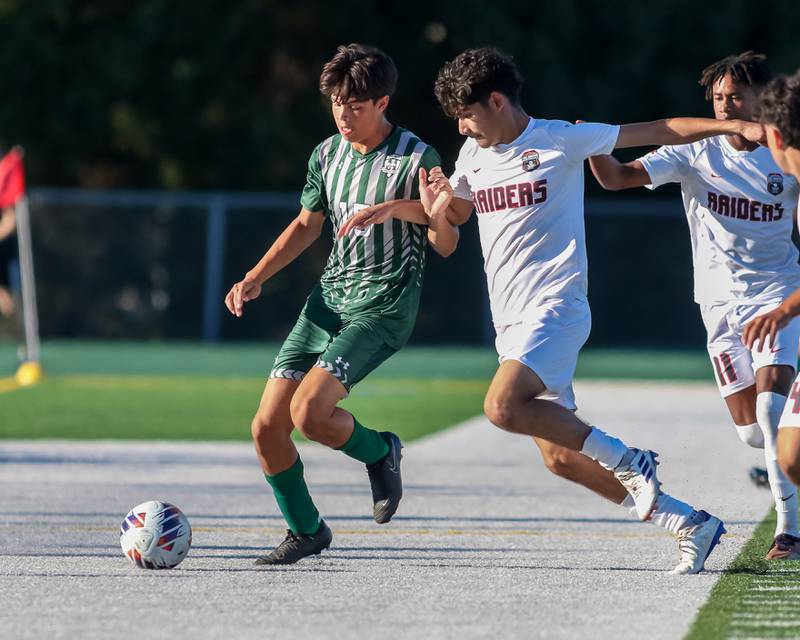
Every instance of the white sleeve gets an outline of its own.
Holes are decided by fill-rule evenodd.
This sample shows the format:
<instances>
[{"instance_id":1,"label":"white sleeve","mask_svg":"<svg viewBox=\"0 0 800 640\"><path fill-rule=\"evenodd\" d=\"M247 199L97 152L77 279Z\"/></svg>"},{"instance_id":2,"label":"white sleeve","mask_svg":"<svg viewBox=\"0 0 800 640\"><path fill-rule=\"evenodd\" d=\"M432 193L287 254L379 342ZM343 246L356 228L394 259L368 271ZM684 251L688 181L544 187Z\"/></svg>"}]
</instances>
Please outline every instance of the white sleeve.
<instances>
[{"instance_id":1,"label":"white sleeve","mask_svg":"<svg viewBox=\"0 0 800 640\"><path fill-rule=\"evenodd\" d=\"M686 154L687 144L677 146L663 146L642 156L639 160L647 172L651 181L647 188L654 189L664 184L674 182L681 182L685 174L685 170L689 165L689 159Z\"/></svg>"},{"instance_id":2,"label":"white sleeve","mask_svg":"<svg viewBox=\"0 0 800 640\"><path fill-rule=\"evenodd\" d=\"M472 189L469 180L470 169L466 165L464 150L466 143L462 148L456 161L454 171L449 180L454 192L455 197L472 202Z\"/></svg>"},{"instance_id":3,"label":"white sleeve","mask_svg":"<svg viewBox=\"0 0 800 640\"><path fill-rule=\"evenodd\" d=\"M610 154L615 147L619 136L620 127L616 125L611 125L599 123L589 123L571 124L567 122L558 122L554 127L551 132L556 144L564 153L567 158L574 162L582 162L590 156Z\"/></svg>"}]
</instances>

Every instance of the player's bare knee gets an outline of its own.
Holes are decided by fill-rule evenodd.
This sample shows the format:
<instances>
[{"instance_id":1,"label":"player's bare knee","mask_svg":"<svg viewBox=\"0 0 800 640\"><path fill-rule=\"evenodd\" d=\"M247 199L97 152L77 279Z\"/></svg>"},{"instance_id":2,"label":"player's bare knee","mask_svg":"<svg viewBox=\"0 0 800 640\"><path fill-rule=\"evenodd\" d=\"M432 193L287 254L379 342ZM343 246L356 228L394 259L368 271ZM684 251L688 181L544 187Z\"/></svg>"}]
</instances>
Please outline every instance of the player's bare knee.
<instances>
[{"instance_id":1,"label":"player's bare knee","mask_svg":"<svg viewBox=\"0 0 800 640\"><path fill-rule=\"evenodd\" d=\"M251 423L251 435L258 451L266 451L269 447L271 442L278 440L285 440L289 438L289 433L285 427L270 417L260 414L256 414Z\"/></svg>"},{"instance_id":2,"label":"player's bare knee","mask_svg":"<svg viewBox=\"0 0 800 640\"><path fill-rule=\"evenodd\" d=\"M292 399L290 409L291 416L294 425L307 439L314 441L319 441L323 439L328 423L329 413L320 401L313 395L298 394Z\"/></svg>"},{"instance_id":3,"label":"player's bare knee","mask_svg":"<svg viewBox=\"0 0 800 640\"><path fill-rule=\"evenodd\" d=\"M487 395L484 402L484 412L488 419L496 426L504 430L513 431L513 427L517 413L517 408L514 402L508 399Z\"/></svg>"},{"instance_id":4,"label":"player's bare knee","mask_svg":"<svg viewBox=\"0 0 800 640\"><path fill-rule=\"evenodd\" d=\"M251 434L253 439L257 446L260 446L268 440L272 429L271 421L266 417L260 414L256 414L251 423Z\"/></svg>"}]
</instances>

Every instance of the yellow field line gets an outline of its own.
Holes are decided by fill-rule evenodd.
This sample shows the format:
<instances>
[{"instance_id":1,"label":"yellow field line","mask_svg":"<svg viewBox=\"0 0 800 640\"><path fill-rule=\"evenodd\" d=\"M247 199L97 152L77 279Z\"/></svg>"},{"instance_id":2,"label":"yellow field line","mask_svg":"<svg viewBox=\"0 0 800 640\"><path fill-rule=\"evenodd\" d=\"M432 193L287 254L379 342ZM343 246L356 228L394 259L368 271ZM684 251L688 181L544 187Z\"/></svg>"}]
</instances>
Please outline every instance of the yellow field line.
<instances>
[{"instance_id":1,"label":"yellow field line","mask_svg":"<svg viewBox=\"0 0 800 640\"><path fill-rule=\"evenodd\" d=\"M9 392L20 388L20 386L17 382L15 377L11 376L8 377L0 378L0 393Z\"/></svg>"},{"instance_id":2,"label":"yellow field line","mask_svg":"<svg viewBox=\"0 0 800 640\"><path fill-rule=\"evenodd\" d=\"M521 537L544 537L557 535L567 537L589 537L597 539L641 539L664 538L665 534L657 530L645 531L634 533L613 532L588 534L584 532L576 532L561 530L504 529L498 528L474 529L430 529L426 528L414 529L352 529L336 529L338 534L380 536L406 535L413 536L470 536ZM287 528L265 527L240 527L220 525L216 526L201 525L192 527L193 532L216 533L283 533ZM67 526L63 528L72 531L116 531L117 527L101 526ZM726 539L741 538L740 534L726 534L721 537ZM8 529L17 525L6 525ZM27 524L19 526L31 526Z\"/></svg>"}]
</instances>

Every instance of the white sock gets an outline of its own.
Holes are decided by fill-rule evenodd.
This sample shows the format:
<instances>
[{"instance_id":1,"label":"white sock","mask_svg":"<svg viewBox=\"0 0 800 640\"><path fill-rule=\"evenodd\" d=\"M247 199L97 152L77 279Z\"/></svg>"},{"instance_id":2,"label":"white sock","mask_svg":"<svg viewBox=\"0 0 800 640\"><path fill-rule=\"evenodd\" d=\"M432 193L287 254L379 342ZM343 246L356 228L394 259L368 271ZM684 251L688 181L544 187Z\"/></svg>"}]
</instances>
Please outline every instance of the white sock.
<instances>
[{"instance_id":1,"label":"white sock","mask_svg":"<svg viewBox=\"0 0 800 640\"><path fill-rule=\"evenodd\" d=\"M591 431L584 442L581 451L585 455L597 461L606 469L612 470L618 466L626 452L628 451L628 447L620 440L603 432L595 427L591 427Z\"/></svg>"},{"instance_id":2,"label":"white sock","mask_svg":"<svg viewBox=\"0 0 800 640\"><path fill-rule=\"evenodd\" d=\"M798 506L797 489L781 470L777 462L777 435L779 422L786 400L785 396L771 392L762 392L757 395L756 406L756 413L764 438L764 444L765 464L767 469L770 486L775 502L775 508L777 516L776 536L782 533L786 533L796 536L800 536L798 529Z\"/></svg>"},{"instance_id":3,"label":"white sock","mask_svg":"<svg viewBox=\"0 0 800 640\"><path fill-rule=\"evenodd\" d=\"M638 513L635 506L635 500L631 494L627 494L624 499L620 506L627 509L631 515L634 519L639 520Z\"/></svg>"},{"instance_id":4,"label":"white sock","mask_svg":"<svg viewBox=\"0 0 800 640\"><path fill-rule=\"evenodd\" d=\"M662 492L658 497L656 507L651 515L650 522L665 529L676 536L678 531L686 526L689 520L697 512L693 507L669 495Z\"/></svg>"},{"instance_id":5,"label":"white sock","mask_svg":"<svg viewBox=\"0 0 800 640\"><path fill-rule=\"evenodd\" d=\"M760 449L764 449L764 436L758 422L748 425L734 425L740 439L746 444L751 447Z\"/></svg>"}]
</instances>

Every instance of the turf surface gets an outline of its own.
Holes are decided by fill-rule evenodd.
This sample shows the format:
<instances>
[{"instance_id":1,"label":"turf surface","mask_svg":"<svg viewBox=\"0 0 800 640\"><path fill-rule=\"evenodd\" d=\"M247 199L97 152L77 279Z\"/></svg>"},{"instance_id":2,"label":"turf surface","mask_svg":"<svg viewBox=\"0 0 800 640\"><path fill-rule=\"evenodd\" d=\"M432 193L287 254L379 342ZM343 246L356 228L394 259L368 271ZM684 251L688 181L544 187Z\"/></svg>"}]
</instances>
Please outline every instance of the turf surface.
<instances>
[{"instance_id":1,"label":"turf surface","mask_svg":"<svg viewBox=\"0 0 800 640\"><path fill-rule=\"evenodd\" d=\"M260 378L165 376L61 375L47 378L39 385L0 395L0 438L103 438L182 440L225 440L250 438L250 423L263 389L263 382ZM408 440L439 430L480 413L482 400L487 384L485 380L463 380L384 379L364 381L342 406L353 412L366 426L392 430Z\"/></svg>"},{"instance_id":2,"label":"turf surface","mask_svg":"<svg viewBox=\"0 0 800 640\"><path fill-rule=\"evenodd\" d=\"M47 377L37 386L0 394L0 438L106 438L190 440L249 439L249 424L262 392L266 374L277 351L277 345L234 344L67 342L46 342L42 359ZM354 412L365 425L394 430L408 440L442 429L480 413L483 397L497 365L494 350L480 347L408 348L397 354L356 387L343 406ZM657 352L587 351L581 358L577 376L595 378L709 380L710 370L705 354ZM17 359L14 347L0 344L0 372L13 373Z\"/></svg>"},{"instance_id":3,"label":"turf surface","mask_svg":"<svg viewBox=\"0 0 800 640\"><path fill-rule=\"evenodd\" d=\"M800 561L765 561L764 557L772 542L776 521L774 509L769 514L756 530L753 536L714 587L707 602L699 612L688 635L686 640L713 640L725 638L800 638L800 617L797 610L800 605L800 587L797 582L800 575Z\"/></svg>"},{"instance_id":4,"label":"turf surface","mask_svg":"<svg viewBox=\"0 0 800 640\"><path fill-rule=\"evenodd\" d=\"M238 376L265 376L277 352L278 344L229 343L208 345L192 343L51 341L43 344L43 362L47 374L110 374ZM577 378L593 378L635 380L689 380L710 381L713 374L706 354L700 351L587 349L581 353L576 374ZM492 347L407 347L384 363L372 376L383 378L490 378L496 369L497 359ZM0 375L10 375L17 366L15 345L0 342Z\"/></svg>"}]
</instances>

